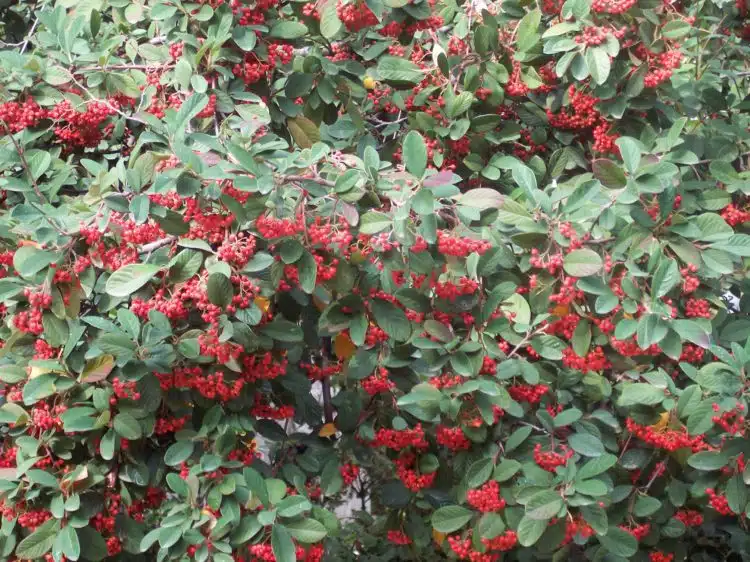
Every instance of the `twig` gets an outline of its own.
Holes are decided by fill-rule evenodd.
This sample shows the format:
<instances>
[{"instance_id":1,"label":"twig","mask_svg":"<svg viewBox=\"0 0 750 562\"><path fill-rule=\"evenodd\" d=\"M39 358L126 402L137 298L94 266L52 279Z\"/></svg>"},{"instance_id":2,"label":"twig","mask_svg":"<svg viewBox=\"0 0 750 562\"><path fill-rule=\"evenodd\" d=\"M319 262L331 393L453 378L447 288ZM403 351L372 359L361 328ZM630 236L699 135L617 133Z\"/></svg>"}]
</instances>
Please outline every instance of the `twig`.
<instances>
[{"instance_id":1,"label":"twig","mask_svg":"<svg viewBox=\"0 0 750 562\"><path fill-rule=\"evenodd\" d=\"M94 71L117 70L145 70L159 68L169 68L175 65L173 63L165 63L161 64L119 64L90 66L79 68L74 71L77 73L81 72Z\"/></svg>"},{"instance_id":2,"label":"twig","mask_svg":"<svg viewBox=\"0 0 750 562\"><path fill-rule=\"evenodd\" d=\"M20 54L23 54L28 46L29 43L39 22L38 17L34 22L25 39L22 45L20 50Z\"/></svg>"},{"instance_id":3,"label":"twig","mask_svg":"<svg viewBox=\"0 0 750 562\"><path fill-rule=\"evenodd\" d=\"M154 251L162 247L170 244L176 240L175 236L170 235L162 239L157 240L153 242L143 245L139 249L139 253L149 253Z\"/></svg>"},{"instance_id":4,"label":"twig","mask_svg":"<svg viewBox=\"0 0 750 562\"><path fill-rule=\"evenodd\" d=\"M317 177L309 177L297 175L287 175L279 174L278 178L282 180L286 180L292 182L310 181L322 185L330 187L335 187L335 182Z\"/></svg>"},{"instance_id":5,"label":"twig","mask_svg":"<svg viewBox=\"0 0 750 562\"><path fill-rule=\"evenodd\" d=\"M92 101L95 101L103 104L116 113L127 119L140 123L144 125L149 125L145 121L132 115L129 115L125 113L105 99L98 98L79 81L75 77L71 71L71 78L74 83L90 97Z\"/></svg>"},{"instance_id":6,"label":"twig","mask_svg":"<svg viewBox=\"0 0 750 562\"><path fill-rule=\"evenodd\" d=\"M323 406L325 423L333 423L333 406L331 400L331 388L330 381L328 377L324 377L322 381Z\"/></svg>"},{"instance_id":7,"label":"twig","mask_svg":"<svg viewBox=\"0 0 750 562\"><path fill-rule=\"evenodd\" d=\"M700 160L692 165L694 165L707 164L712 162L717 159L713 158L710 158L712 159L708 159ZM745 157L750 155L750 150L749 152L745 152L737 156L740 158Z\"/></svg>"},{"instance_id":8,"label":"twig","mask_svg":"<svg viewBox=\"0 0 750 562\"><path fill-rule=\"evenodd\" d=\"M13 144L19 156L22 166L26 172L32 185L34 191L38 198L44 203L48 203L47 198L42 193L27 161L23 150L15 138L14 134L10 132L7 122L2 119L3 126L9 132L8 136Z\"/></svg>"}]
</instances>

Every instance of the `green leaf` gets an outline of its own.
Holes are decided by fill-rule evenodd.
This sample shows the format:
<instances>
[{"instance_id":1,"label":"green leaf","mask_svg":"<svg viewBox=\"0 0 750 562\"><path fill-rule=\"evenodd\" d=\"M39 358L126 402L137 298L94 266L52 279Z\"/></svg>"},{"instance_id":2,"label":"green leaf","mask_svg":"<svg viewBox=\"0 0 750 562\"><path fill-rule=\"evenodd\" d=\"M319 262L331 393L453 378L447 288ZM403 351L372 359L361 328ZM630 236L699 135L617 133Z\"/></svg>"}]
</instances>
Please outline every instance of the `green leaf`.
<instances>
[{"instance_id":1,"label":"green leaf","mask_svg":"<svg viewBox=\"0 0 750 562\"><path fill-rule=\"evenodd\" d=\"M696 321L684 319L680 319L672 322L671 326L681 338L697 345L703 348L709 348L711 344L711 335L704 330Z\"/></svg>"},{"instance_id":2,"label":"green leaf","mask_svg":"<svg viewBox=\"0 0 750 562\"><path fill-rule=\"evenodd\" d=\"M308 32L308 28L300 22L284 20L285 21L279 21L272 27L269 35L272 37L284 39L297 39L305 36Z\"/></svg>"},{"instance_id":3,"label":"green leaf","mask_svg":"<svg viewBox=\"0 0 750 562\"><path fill-rule=\"evenodd\" d=\"M378 61L377 72L381 79L388 81L418 83L424 76L424 71L419 67L408 59L389 56L384 56Z\"/></svg>"},{"instance_id":4,"label":"green leaf","mask_svg":"<svg viewBox=\"0 0 750 562\"><path fill-rule=\"evenodd\" d=\"M297 521L292 521L285 524L285 526L291 536L298 541L304 543L309 544L318 542L327 536L327 531L323 524L314 519L307 518Z\"/></svg>"},{"instance_id":5,"label":"green leaf","mask_svg":"<svg viewBox=\"0 0 750 562\"><path fill-rule=\"evenodd\" d=\"M75 528L70 525L66 525L61 531L57 538L56 543L64 555L69 559L74 561L78 559L81 553L81 546Z\"/></svg>"},{"instance_id":6,"label":"green leaf","mask_svg":"<svg viewBox=\"0 0 750 562\"><path fill-rule=\"evenodd\" d=\"M606 509L596 504L589 505L581 506L581 513L587 523L594 529L597 534L603 534L607 532L608 524L608 519Z\"/></svg>"},{"instance_id":7,"label":"green leaf","mask_svg":"<svg viewBox=\"0 0 750 562\"><path fill-rule=\"evenodd\" d=\"M420 133L416 131L410 131L405 137L402 150L404 163L407 170L415 176L421 179L424 174L427 164L427 152L424 140Z\"/></svg>"},{"instance_id":8,"label":"green leaf","mask_svg":"<svg viewBox=\"0 0 750 562\"><path fill-rule=\"evenodd\" d=\"M309 501L305 497L296 495L298 496L289 496L281 501L276 507L278 514L282 517L294 517L310 510L312 506Z\"/></svg>"},{"instance_id":9,"label":"green leaf","mask_svg":"<svg viewBox=\"0 0 750 562\"><path fill-rule=\"evenodd\" d=\"M676 260L670 259L663 259L660 265L654 273L651 284L652 297L659 298L664 296L681 281L681 275Z\"/></svg>"},{"instance_id":10,"label":"green leaf","mask_svg":"<svg viewBox=\"0 0 750 562\"><path fill-rule=\"evenodd\" d=\"M710 430L714 426L713 418L715 414L712 405L709 401L704 401L690 409L686 425L689 435L700 435Z\"/></svg>"},{"instance_id":11,"label":"green leaf","mask_svg":"<svg viewBox=\"0 0 750 562\"><path fill-rule=\"evenodd\" d=\"M378 299L371 302L371 309L376 323L382 329L391 337L398 341L407 341L411 335L411 324L406 315L402 310L390 302Z\"/></svg>"},{"instance_id":12,"label":"green leaf","mask_svg":"<svg viewBox=\"0 0 750 562\"><path fill-rule=\"evenodd\" d=\"M520 521L517 530L519 544L524 547L529 547L535 544L546 530L548 525L548 520L544 519L532 519L525 515L524 515Z\"/></svg>"},{"instance_id":13,"label":"green leaf","mask_svg":"<svg viewBox=\"0 0 750 562\"><path fill-rule=\"evenodd\" d=\"M517 37L516 43L518 50L522 52L530 50L542 38L537 31L541 22L541 12L538 8L530 11L523 17L519 23L516 31Z\"/></svg>"},{"instance_id":14,"label":"green leaf","mask_svg":"<svg viewBox=\"0 0 750 562\"><path fill-rule=\"evenodd\" d=\"M598 540L607 551L614 555L628 558L634 555L638 549L638 542L634 536L625 530L613 526L608 529L606 534L601 536L597 536Z\"/></svg>"},{"instance_id":15,"label":"green leaf","mask_svg":"<svg viewBox=\"0 0 750 562\"><path fill-rule=\"evenodd\" d=\"M320 132L317 125L309 119L303 116L287 118L287 125L294 140L301 149L311 148L316 143L320 141Z\"/></svg>"},{"instance_id":16,"label":"green leaf","mask_svg":"<svg viewBox=\"0 0 750 562\"><path fill-rule=\"evenodd\" d=\"M605 472L615 465L617 462L617 456L606 453L589 461L578 470L577 478L582 479L588 479Z\"/></svg>"},{"instance_id":17,"label":"green leaf","mask_svg":"<svg viewBox=\"0 0 750 562\"><path fill-rule=\"evenodd\" d=\"M568 445L576 452L584 456L593 457L597 457L603 455L605 452L604 446L599 438L587 433L576 433L568 437Z\"/></svg>"},{"instance_id":18,"label":"green leaf","mask_svg":"<svg viewBox=\"0 0 750 562\"><path fill-rule=\"evenodd\" d=\"M233 546L243 545L255 536L263 527L256 516L253 515L243 516L239 524L232 532L230 539Z\"/></svg>"},{"instance_id":19,"label":"green leaf","mask_svg":"<svg viewBox=\"0 0 750 562\"><path fill-rule=\"evenodd\" d=\"M693 26L686 21L681 19L675 18L667 22L661 29L662 34L665 38L672 39L677 39L685 36L691 33Z\"/></svg>"},{"instance_id":20,"label":"green leaf","mask_svg":"<svg viewBox=\"0 0 750 562\"><path fill-rule=\"evenodd\" d=\"M176 138L183 138L186 133L188 123L199 113L205 108L208 103L208 96L204 94L194 94L185 100L180 107L176 116L173 127L170 127L170 131L174 134Z\"/></svg>"},{"instance_id":21,"label":"green leaf","mask_svg":"<svg viewBox=\"0 0 750 562\"><path fill-rule=\"evenodd\" d=\"M303 340L303 333L300 326L282 318L276 317L272 322L263 325L261 329L263 333L267 336L282 342L298 342Z\"/></svg>"},{"instance_id":22,"label":"green leaf","mask_svg":"<svg viewBox=\"0 0 750 562\"><path fill-rule=\"evenodd\" d=\"M21 247L16 250L13 256L13 266L20 275L25 278L31 277L54 262L57 259L54 253L38 249L32 246L27 245Z\"/></svg>"},{"instance_id":23,"label":"green leaf","mask_svg":"<svg viewBox=\"0 0 750 562\"><path fill-rule=\"evenodd\" d=\"M563 263L563 267L566 273L575 277L585 277L593 275L599 272L603 266L602 258L594 251L590 249L579 249L571 252L565 256Z\"/></svg>"},{"instance_id":24,"label":"green leaf","mask_svg":"<svg viewBox=\"0 0 750 562\"><path fill-rule=\"evenodd\" d=\"M634 174L637 171L640 164L641 154L640 144L635 139L628 137L620 137L614 143L619 147L621 155L625 164L626 169L630 174Z\"/></svg>"},{"instance_id":25,"label":"green leaf","mask_svg":"<svg viewBox=\"0 0 750 562\"><path fill-rule=\"evenodd\" d=\"M139 439L142 435L142 430L138 421L131 415L127 413L118 413L114 419L114 430L121 436L130 440L134 440Z\"/></svg>"},{"instance_id":26,"label":"green leaf","mask_svg":"<svg viewBox=\"0 0 750 562\"><path fill-rule=\"evenodd\" d=\"M451 506L445 506L440 508L433 513L431 519L432 525L435 530L442 533L451 533L463 527L473 516L473 512L460 506L453 505Z\"/></svg>"},{"instance_id":27,"label":"green leaf","mask_svg":"<svg viewBox=\"0 0 750 562\"><path fill-rule=\"evenodd\" d=\"M337 2L328 1L326 2L321 14L320 29L321 34L327 39L331 39L337 35L343 27L343 25L338 16L337 11Z\"/></svg>"},{"instance_id":28,"label":"green leaf","mask_svg":"<svg viewBox=\"0 0 750 562\"><path fill-rule=\"evenodd\" d=\"M169 466L178 466L192 455L194 448L193 442L187 441L177 441L171 445L165 452L164 459L165 464Z\"/></svg>"},{"instance_id":29,"label":"green leaf","mask_svg":"<svg viewBox=\"0 0 750 562\"><path fill-rule=\"evenodd\" d=\"M638 344L641 349L647 349L653 344L658 343L664 339L668 332L668 327L665 321L657 314L644 314L639 319L636 333Z\"/></svg>"},{"instance_id":30,"label":"green leaf","mask_svg":"<svg viewBox=\"0 0 750 562\"><path fill-rule=\"evenodd\" d=\"M592 161L592 171L595 177L606 187L614 189L624 188L627 182L627 178L625 174L615 162L605 158L601 158Z\"/></svg>"},{"instance_id":31,"label":"green leaf","mask_svg":"<svg viewBox=\"0 0 750 562\"><path fill-rule=\"evenodd\" d=\"M272 527L271 540L272 550L277 562L296 562L295 547L289 532L285 527L277 523Z\"/></svg>"},{"instance_id":32,"label":"green leaf","mask_svg":"<svg viewBox=\"0 0 750 562\"><path fill-rule=\"evenodd\" d=\"M553 490L544 490L532 496L529 500L525 507L525 518L536 520L541 520L546 521L557 515L564 505L563 499L559 493Z\"/></svg>"},{"instance_id":33,"label":"green leaf","mask_svg":"<svg viewBox=\"0 0 750 562\"><path fill-rule=\"evenodd\" d=\"M726 240L712 244L711 248L722 250L734 255L742 257L750 257L750 235L744 234L734 234Z\"/></svg>"},{"instance_id":34,"label":"green leaf","mask_svg":"<svg viewBox=\"0 0 750 562\"><path fill-rule=\"evenodd\" d=\"M83 559L93 562L103 560L108 556L107 545L101 534L96 531L91 527L82 527L77 530L81 547L81 555Z\"/></svg>"},{"instance_id":35,"label":"green leaf","mask_svg":"<svg viewBox=\"0 0 750 562\"><path fill-rule=\"evenodd\" d=\"M108 294L114 297L126 297L139 289L149 282L156 273L161 269L159 266L147 264L128 264L115 271L109 278L106 283L105 289Z\"/></svg>"},{"instance_id":36,"label":"green leaf","mask_svg":"<svg viewBox=\"0 0 750 562\"><path fill-rule=\"evenodd\" d=\"M734 474L727 483L726 492L726 496L729 506L734 513L740 514L744 512L747 504L748 499L747 488L743 480L742 474Z\"/></svg>"},{"instance_id":37,"label":"green leaf","mask_svg":"<svg viewBox=\"0 0 750 562\"><path fill-rule=\"evenodd\" d=\"M378 233L388 228L392 227L393 223L392 219L386 214L374 211L370 211L361 216L360 221L360 232L369 235Z\"/></svg>"},{"instance_id":38,"label":"green leaf","mask_svg":"<svg viewBox=\"0 0 750 562\"><path fill-rule=\"evenodd\" d=\"M618 405L624 407L638 405L653 405L660 404L665 398L664 390L647 383L630 383L623 386L620 396L618 400Z\"/></svg>"},{"instance_id":39,"label":"green leaf","mask_svg":"<svg viewBox=\"0 0 750 562\"><path fill-rule=\"evenodd\" d=\"M55 541L60 528L60 524L58 520L53 518L48 520L40 526L31 534L22 540L16 548L15 553L18 558L33 560L41 559L52 547Z\"/></svg>"},{"instance_id":40,"label":"green leaf","mask_svg":"<svg viewBox=\"0 0 750 562\"><path fill-rule=\"evenodd\" d=\"M466 476L466 481L469 487L476 488L483 484L492 476L494 468L494 461L490 458L485 458L472 463L469 467Z\"/></svg>"},{"instance_id":41,"label":"green leaf","mask_svg":"<svg viewBox=\"0 0 750 562\"><path fill-rule=\"evenodd\" d=\"M224 307L231 303L234 293L233 285L227 276L220 272L214 272L209 275L206 287L208 299L211 303L220 307Z\"/></svg>"},{"instance_id":42,"label":"green leaf","mask_svg":"<svg viewBox=\"0 0 750 562\"><path fill-rule=\"evenodd\" d=\"M687 459L687 463L692 467L699 470L708 471L713 471L721 469L728 464L729 458L727 454L723 452L707 451L702 451L692 455Z\"/></svg>"},{"instance_id":43,"label":"green leaf","mask_svg":"<svg viewBox=\"0 0 750 562\"><path fill-rule=\"evenodd\" d=\"M662 502L655 498L654 497L640 495L637 500L634 507L634 512L637 517L647 517L652 515L662 507Z\"/></svg>"},{"instance_id":44,"label":"green leaf","mask_svg":"<svg viewBox=\"0 0 750 562\"><path fill-rule=\"evenodd\" d=\"M604 84L607 80L610 74L611 64L609 55L603 47L591 47L586 50L585 55L585 59L591 76L598 85Z\"/></svg>"}]
</instances>

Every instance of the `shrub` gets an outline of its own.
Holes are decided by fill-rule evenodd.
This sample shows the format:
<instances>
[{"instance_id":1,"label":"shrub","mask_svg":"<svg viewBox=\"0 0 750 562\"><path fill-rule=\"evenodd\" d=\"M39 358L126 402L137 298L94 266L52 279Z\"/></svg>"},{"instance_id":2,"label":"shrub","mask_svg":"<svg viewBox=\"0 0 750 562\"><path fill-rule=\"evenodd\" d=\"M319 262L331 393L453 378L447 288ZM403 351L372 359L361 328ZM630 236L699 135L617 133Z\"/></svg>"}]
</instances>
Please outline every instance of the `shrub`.
<instances>
[{"instance_id":1,"label":"shrub","mask_svg":"<svg viewBox=\"0 0 750 562\"><path fill-rule=\"evenodd\" d=\"M749 557L746 426L750 324L746 291L750 245L748 80L745 1L571 0L480 2L381 0L296 1L45 0L1 5L7 49L1 52L0 227L0 358L2 445L0 456L1 553L4 560L195 560L199 561L458 560L712 560ZM337 508L353 498L365 511L343 518Z\"/></svg>"}]
</instances>

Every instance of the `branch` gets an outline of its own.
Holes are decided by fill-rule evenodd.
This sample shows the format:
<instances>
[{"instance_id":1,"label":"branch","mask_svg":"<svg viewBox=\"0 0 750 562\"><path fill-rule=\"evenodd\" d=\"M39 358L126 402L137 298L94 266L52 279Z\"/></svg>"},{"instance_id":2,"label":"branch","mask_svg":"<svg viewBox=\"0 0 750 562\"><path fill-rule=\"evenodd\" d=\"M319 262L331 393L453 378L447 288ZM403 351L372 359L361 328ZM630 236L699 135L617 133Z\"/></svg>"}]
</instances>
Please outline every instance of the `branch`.
<instances>
[{"instance_id":1,"label":"branch","mask_svg":"<svg viewBox=\"0 0 750 562\"><path fill-rule=\"evenodd\" d=\"M20 51L20 54L23 54L28 46L29 43L39 22L38 17L34 22L30 30L29 31L27 36L22 44Z\"/></svg>"},{"instance_id":2,"label":"branch","mask_svg":"<svg viewBox=\"0 0 750 562\"><path fill-rule=\"evenodd\" d=\"M281 174L277 177L282 180L286 180L292 182L310 181L318 184L330 187L335 187L335 182L317 177L309 177L297 175L281 175Z\"/></svg>"},{"instance_id":3,"label":"branch","mask_svg":"<svg viewBox=\"0 0 750 562\"><path fill-rule=\"evenodd\" d=\"M150 253L160 248L168 245L175 241L176 237L171 235L161 239L157 240L153 242L143 245L139 249L139 253Z\"/></svg>"},{"instance_id":4,"label":"branch","mask_svg":"<svg viewBox=\"0 0 750 562\"><path fill-rule=\"evenodd\" d=\"M140 123L144 125L149 125L145 121L132 115L129 115L125 113L118 108L114 106L107 100L98 98L79 81L75 77L73 73L69 71L72 81L91 98L92 101L96 101L105 105L114 112L127 119Z\"/></svg>"},{"instance_id":5,"label":"branch","mask_svg":"<svg viewBox=\"0 0 750 562\"><path fill-rule=\"evenodd\" d=\"M81 72L94 71L119 70L146 70L160 68L169 68L174 66L174 63L164 63L160 64L125 64L99 65L83 67L76 69L75 73Z\"/></svg>"},{"instance_id":6,"label":"branch","mask_svg":"<svg viewBox=\"0 0 750 562\"><path fill-rule=\"evenodd\" d=\"M15 136L10 130L6 121L0 121L8 132L8 136L13 144L19 156L22 166L26 172L32 185L34 191L38 198L44 203L48 203L47 198L42 193L27 161L23 150L15 138Z\"/></svg>"},{"instance_id":7,"label":"branch","mask_svg":"<svg viewBox=\"0 0 750 562\"><path fill-rule=\"evenodd\" d=\"M328 424L333 422L333 409L331 393L331 386L330 382L329 377L324 377L321 382L322 382L323 406L325 423Z\"/></svg>"}]
</instances>

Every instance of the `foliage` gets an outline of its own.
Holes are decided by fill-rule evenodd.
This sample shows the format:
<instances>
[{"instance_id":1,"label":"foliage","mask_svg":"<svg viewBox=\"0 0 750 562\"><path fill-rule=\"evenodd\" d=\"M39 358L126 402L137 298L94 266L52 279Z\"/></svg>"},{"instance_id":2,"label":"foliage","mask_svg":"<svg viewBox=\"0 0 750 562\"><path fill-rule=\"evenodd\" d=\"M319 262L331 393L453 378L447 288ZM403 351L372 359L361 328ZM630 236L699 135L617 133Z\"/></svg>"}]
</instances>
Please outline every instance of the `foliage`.
<instances>
[{"instance_id":1,"label":"foliage","mask_svg":"<svg viewBox=\"0 0 750 562\"><path fill-rule=\"evenodd\" d=\"M745 2L634 0L465 1L445 0L324 0L314 3L267 0L46 0L0 4L6 43L1 53L0 128L1 399L0 548L4 560L194 560L201 561L435 560L693 560L748 559L747 372L750 356L746 258L750 257L748 58ZM352 494L366 511L341 519L335 509Z\"/></svg>"}]
</instances>

